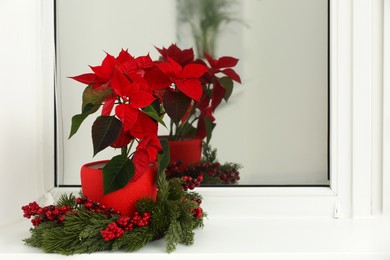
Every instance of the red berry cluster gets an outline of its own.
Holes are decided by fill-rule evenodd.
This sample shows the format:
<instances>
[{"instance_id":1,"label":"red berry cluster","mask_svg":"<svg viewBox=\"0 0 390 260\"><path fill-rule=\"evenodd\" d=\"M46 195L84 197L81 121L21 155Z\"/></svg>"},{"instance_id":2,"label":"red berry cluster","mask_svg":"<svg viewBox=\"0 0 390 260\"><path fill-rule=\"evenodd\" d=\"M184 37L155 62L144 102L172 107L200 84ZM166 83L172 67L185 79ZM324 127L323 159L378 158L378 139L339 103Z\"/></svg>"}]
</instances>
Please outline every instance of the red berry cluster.
<instances>
[{"instance_id":1,"label":"red berry cluster","mask_svg":"<svg viewBox=\"0 0 390 260\"><path fill-rule=\"evenodd\" d=\"M101 234L105 241L113 240L113 239L121 237L123 235L124 231L130 231L134 229L132 228L139 227L143 227L149 225L151 216L150 212L146 212L141 215L139 212L135 212L132 218L125 216L127 217L120 217L117 221L110 223L106 229L100 231Z\"/></svg>"},{"instance_id":2,"label":"red berry cluster","mask_svg":"<svg viewBox=\"0 0 390 260\"><path fill-rule=\"evenodd\" d=\"M77 198L76 200L76 204L79 205L83 206L86 209L96 213L100 213L109 215L114 214L120 215L119 214L121 213L118 211L116 211L112 208L108 208L104 205L96 201L91 201L93 200L86 198L88 197L84 197L80 198Z\"/></svg>"},{"instance_id":3,"label":"red berry cluster","mask_svg":"<svg viewBox=\"0 0 390 260\"><path fill-rule=\"evenodd\" d=\"M41 208L35 201L31 203L22 207L23 213L24 211L23 217L30 219L32 216L33 218L31 221L33 225L33 226L37 226L41 224L42 222L53 221L60 223L64 221L66 213L72 210L72 208L68 206L59 206L57 207L52 205Z\"/></svg>"},{"instance_id":4,"label":"red berry cluster","mask_svg":"<svg viewBox=\"0 0 390 260\"><path fill-rule=\"evenodd\" d=\"M200 185L204 178L205 173L208 177L217 178L221 182L227 184L232 184L237 183L240 179L238 168L231 164L222 165L218 162L210 163L212 162L199 162L182 170L178 169L181 163L182 162L178 161L169 164L166 171L167 178L171 178L178 177L183 180L183 186L184 190L192 189Z\"/></svg>"},{"instance_id":5,"label":"red berry cluster","mask_svg":"<svg viewBox=\"0 0 390 260\"><path fill-rule=\"evenodd\" d=\"M203 209L200 207L201 201L202 203L201 199L194 199L193 202L194 200L197 204L198 205L197 208L192 209L193 216L197 219L201 219L203 216Z\"/></svg>"},{"instance_id":6,"label":"red berry cluster","mask_svg":"<svg viewBox=\"0 0 390 260\"><path fill-rule=\"evenodd\" d=\"M199 187L201 183L203 180L203 175L200 175L195 178L190 177L192 176L185 176L187 175L181 177L182 182L183 180L182 186L185 191L189 190L188 189L192 190L196 187Z\"/></svg>"},{"instance_id":7,"label":"red berry cluster","mask_svg":"<svg viewBox=\"0 0 390 260\"><path fill-rule=\"evenodd\" d=\"M40 207L35 201L28 204L29 205L22 206L23 214L24 212L23 217L30 219L33 216L37 215L37 213L40 208Z\"/></svg>"},{"instance_id":8,"label":"red berry cluster","mask_svg":"<svg viewBox=\"0 0 390 260\"><path fill-rule=\"evenodd\" d=\"M199 207L195 209L194 208L192 212L195 218L197 219L201 219L203 215L203 211L201 207Z\"/></svg>"},{"instance_id":9,"label":"red berry cluster","mask_svg":"<svg viewBox=\"0 0 390 260\"><path fill-rule=\"evenodd\" d=\"M117 226L116 222L111 222L106 229L100 231L100 233L105 241L107 241L112 240L116 238L120 238L123 235L124 231L124 230Z\"/></svg>"},{"instance_id":10,"label":"red berry cluster","mask_svg":"<svg viewBox=\"0 0 390 260\"><path fill-rule=\"evenodd\" d=\"M191 211L192 215L193 213L194 218L199 219L201 219L203 216L203 210L200 206L201 202L202 203L201 199L197 198L199 199L193 199L189 200L192 202L196 202L197 204L196 208L192 208ZM182 201L185 203L189 201L187 198L183 198Z\"/></svg>"},{"instance_id":11,"label":"red berry cluster","mask_svg":"<svg viewBox=\"0 0 390 260\"><path fill-rule=\"evenodd\" d=\"M236 183L240 180L239 171L233 168L228 168L222 171L219 171L218 176L219 174L219 178L225 183L228 184L232 184Z\"/></svg>"}]
</instances>

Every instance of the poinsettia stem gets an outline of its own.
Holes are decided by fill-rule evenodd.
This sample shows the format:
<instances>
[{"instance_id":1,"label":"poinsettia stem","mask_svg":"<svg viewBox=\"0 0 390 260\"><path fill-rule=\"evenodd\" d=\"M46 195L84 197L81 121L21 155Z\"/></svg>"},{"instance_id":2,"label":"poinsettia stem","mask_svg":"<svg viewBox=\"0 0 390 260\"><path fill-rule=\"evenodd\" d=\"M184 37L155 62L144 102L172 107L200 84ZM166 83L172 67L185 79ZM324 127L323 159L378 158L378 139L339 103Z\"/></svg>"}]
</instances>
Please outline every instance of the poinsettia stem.
<instances>
[{"instance_id":1,"label":"poinsettia stem","mask_svg":"<svg viewBox=\"0 0 390 260\"><path fill-rule=\"evenodd\" d=\"M192 125L196 119L196 118L189 123L188 122L190 118L190 116L188 116L185 121L180 124L177 128L177 130L176 134L177 140L181 139L184 136L188 134L189 125ZM194 105L191 109L189 115L192 115L194 112L197 106Z\"/></svg>"},{"instance_id":2,"label":"poinsettia stem","mask_svg":"<svg viewBox=\"0 0 390 260\"><path fill-rule=\"evenodd\" d=\"M173 120L170 120L170 131L169 136L171 140L173 136Z\"/></svg>"},{"instance_id":3,"label":"poinsettia stem","mask_svg":"<svg viewBox=\"0 0 390 260\"><path fill-rule=\"evenodd\" d=\"M127 144L126 146L121 148L121 155L127 156Z\"/></svg>"},{"instance_id":4,"label":"poinsettia stem","mask_svg":"<svg viewBox=\"0 0 390 260\"><path fill-rule=\"evenodd\" d=\"M194 117L194 119L188 124L191 125L195 122L195 121L199 119L199 117Z\"/></svg>"},{"instance_id":5,"label":"poinsettia stem","mask_svg":"<svg viewBox=\"0 0 390 260\"><path fill-rule=\"evenodd\" d=\"M130 152L134 143L135 139L133 139L130 143L130 145L125 147L127 148L126 156L129 157L130 157Z\"/></svg>"}]
</instances>

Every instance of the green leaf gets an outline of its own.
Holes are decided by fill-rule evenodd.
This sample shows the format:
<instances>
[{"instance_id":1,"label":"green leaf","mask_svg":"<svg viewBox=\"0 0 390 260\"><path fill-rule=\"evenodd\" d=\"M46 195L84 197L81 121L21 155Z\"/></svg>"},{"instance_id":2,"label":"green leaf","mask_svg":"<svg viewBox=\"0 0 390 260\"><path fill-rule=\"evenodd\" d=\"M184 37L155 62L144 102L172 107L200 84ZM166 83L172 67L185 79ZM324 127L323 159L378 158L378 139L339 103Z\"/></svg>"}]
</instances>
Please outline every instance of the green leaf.
<instances>
[{"instance_id":1,"label":"green leaf","mask_svg":"<svg viewBox=\"0 0 390 260\"><path fill-rule=\"evenodd\" d=\"M226 92L224 98L226 102L227 102L231 95L233 90L233 80L228 77L223 77L219 79L219 80L222 86L225 88Z\"/></svg>"},{"instance_id":2,"label":"green leaf","mask_svg":"<svg viewBox=\"0 0 390 260\"><path fill-rule=\"evenodd\" d=\"M126 185L130 180L133 176L135 172L135 168L133 162L123 155L119 155L112 158L103 168L103 178L104 194L107 194L122 188L126 186Z\"/></svg>"},{"instance_id":3,"label":"green leaf","mask_svg":"<svg viewBox=\"0 0 390 260\"><path fill-rule=\"evenodd\" d=\"M158 174L162 173L167 167L169 163L170 159L170 152L169 145L167 140L160 140L162 148L162 150L158 155Z\"/></svg>"},{"instance_id":4,"label":"green leaf","mask_svg":"<svg viewBox=\"0 0 390 260\"><path fill-rule=\"evenodd\" d=\"M99 116L93 124L92 129L92 135L94 151L94 156L101 151L107 147L115 141L121 131L122 125L121 121L114 116Z\"/></svg>"},{"instance_id":5,"label":"green leaf","mask_svg":"<svg viewBox=\"0 0 390 260\"><path fill-rule=\"evenodd\" d=\"M83 93L82 100L82 113L84 114L86 113L91 114L97 111L102 103L106 98L112 94L112 92L111 88L107 88L102 90L93 89L92 85L88 85L85 89Z\"/></svg>"},{"instance_id":6,"label":"green leaf","mask_svg":"<svg viewBox=\"0 0 390 260\"><path fill-rule=\"evenodd\" d=\"M190 105L191 101L191 99L181 92L178 92L168 91L164 94L163 99L163 105L165 110L174 123L177 125L183 117L187 111Z\"/></svg>"},{"instance_id":7,"label":"green leaf","mask_svg":"<svg viewBox=\"0 0 390 260\"><path fill-rule=\"evenodd\" d=\"M101 104L107 96L108 97L112 93L111 89L100 90L96 90L92 88L92 85L88 85L84 90L82 100L83 98L82 107L82 113L74 116L72 118L71 130L68 138L71 138L78 130L82 123L87 117L89 115L95 112L99 109Z\"/></svg>"},{"instance_id":8,"label":"green leaf","mask_svg":"<svg viewBox=\"0 0 390 260\"><path fill-rule=\"evenodd\" d=\"M153 106L154 105L150 105L142 109L145 114L146 114L155 120L160 123L164 126L166 127L166 126L164 122L160 116L159 116L157 112Z\"/></svg>"},{"instance_id":9,"label":"green leaf","mask_svg":"<svg viewBox=\"0 0 390 260\"><path fill-rule=\"evenodd\" d=\"M70 139L78 130L83 121L87 118L88 114L77 114L79 115L75 115L72 117L71 130L68 138Z\"/></svg>"},{"instance_id":10,"label":"green leaf","mask_svg":"<svg viewBox=\"0 0 390 260\"><path fill-rule=\"evenodd\" d=\"M206 141L207 145L211 139L212 135L212 132L214 128L217 125L211 121L208 117L204 117L205 129L206 130L207 142Z\"/></svg>"},{"instance_id":11,"label":"green leaf","mask_svg":"<svg viewBox=\"0 0 390 260\"><path fill-rule=\"evenodd\" d=\"M93 113L97 111L99 109L100 105L95 105L91 103L89 103L84 106L83 107L82 114L88 115Z\"/></svg>"},{"instance_id":12,"label":"green leaf","mask_svg":"<svg viewBox=\"0 0 390 260\"><path fill-rule=\"evenodd\" d=\"M188 122L184 122L186 123L181 126L182 129L181 136L192 136L196 135L197 129L189 123Z\"/></svg>"}]
</instances>

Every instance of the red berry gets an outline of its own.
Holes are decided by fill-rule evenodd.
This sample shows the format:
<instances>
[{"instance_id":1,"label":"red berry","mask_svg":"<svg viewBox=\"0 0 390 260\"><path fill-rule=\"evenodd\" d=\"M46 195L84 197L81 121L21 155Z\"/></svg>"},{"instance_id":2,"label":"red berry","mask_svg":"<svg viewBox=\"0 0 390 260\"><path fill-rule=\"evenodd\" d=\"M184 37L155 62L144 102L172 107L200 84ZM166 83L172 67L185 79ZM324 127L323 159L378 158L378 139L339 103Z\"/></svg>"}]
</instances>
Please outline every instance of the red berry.
<instances>
[{"instance_id":1,"label":"red berry","mask_svg":"<svg viewBox=\"0 0 390 260\"><path fill-rule=\"evenodd\" d=\"M91 202L87 202L86 204L85 202L85 208L88 209L92 208L92 203Z\"/></svg>"}]
</instances>

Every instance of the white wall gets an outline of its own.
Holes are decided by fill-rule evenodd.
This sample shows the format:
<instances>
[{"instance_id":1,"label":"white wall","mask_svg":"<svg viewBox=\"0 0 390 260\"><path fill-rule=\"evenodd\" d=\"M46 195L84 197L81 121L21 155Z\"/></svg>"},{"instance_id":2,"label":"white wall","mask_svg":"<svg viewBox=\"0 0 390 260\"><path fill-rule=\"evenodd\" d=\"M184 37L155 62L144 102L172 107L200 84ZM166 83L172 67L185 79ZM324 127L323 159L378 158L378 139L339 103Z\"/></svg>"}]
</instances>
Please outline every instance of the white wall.
<instances>
[{"instance_id":1,"label":"white wall","mask_svg":"<svg viewBox=\"0 0 390 260\"><path fill-rule=\"evenodd\" d=\"M50 178L45 177L44 171L50 170L52 165L47 148L48 143L45 138L52 136L52 129L49 124L44 118L43 110L52 109L47 94L51 91L48 87L48 77L41 77L49 64L43 64L43 57L48 58L47 53L51 53L50 46L42 47L42 32L45 28L41 14L41 1L17 0L15 1L0 1L0 70L1 80L0 87L1 91L0 116L2 121L0 131L0 161L1 167L0 178L0 213L1 225L5 225L12 220L20 219L22 215L21 206L38 199L48 190L51 184Z\"/></svg>"}]
</instances>

